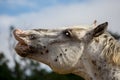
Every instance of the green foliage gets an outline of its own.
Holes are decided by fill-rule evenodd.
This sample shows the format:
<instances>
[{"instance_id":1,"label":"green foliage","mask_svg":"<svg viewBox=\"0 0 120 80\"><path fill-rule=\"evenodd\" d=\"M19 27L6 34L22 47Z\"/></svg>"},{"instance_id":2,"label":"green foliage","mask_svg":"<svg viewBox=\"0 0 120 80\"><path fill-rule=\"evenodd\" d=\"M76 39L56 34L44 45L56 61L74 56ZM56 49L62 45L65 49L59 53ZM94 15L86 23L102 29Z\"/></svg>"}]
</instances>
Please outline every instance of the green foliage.
<instances>
[{"instance_id":1,"label":"green foliage","mask_svg":"<svg viewBox=\"0 0 120 80\"><path fill-rule=\"evenodd\" d=\"M84 80L84 79L78 76L71 74L66 74L68 75L63 74L65 75L59 74L53 72L46 75L46 80Z\"/></svg>"},{"instance_id":2,"label":"green foliage","mask_svg":"<svg viewBox=\"0 0 120 80\"><path fill-rule=\"evenodd\" d=\"M5 57L2 52L1 54L0 52L0 79L3 80L10 80L8 79L14 80L14 77L11 73L13 72L8 68L7 64L8 60L7 61Z\"/></svg>"}]
</instances>

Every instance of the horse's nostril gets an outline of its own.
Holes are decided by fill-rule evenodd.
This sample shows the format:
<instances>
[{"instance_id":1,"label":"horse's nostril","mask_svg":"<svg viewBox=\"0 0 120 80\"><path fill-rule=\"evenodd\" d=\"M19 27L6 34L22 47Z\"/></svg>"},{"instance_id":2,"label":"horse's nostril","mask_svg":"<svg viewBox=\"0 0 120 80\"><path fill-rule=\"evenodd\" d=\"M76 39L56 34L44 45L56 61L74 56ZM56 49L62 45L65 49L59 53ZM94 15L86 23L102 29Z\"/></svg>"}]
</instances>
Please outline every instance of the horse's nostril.
<instances>
[{"instance_id":1,"label":"horse's nostril","mask_svg":"<svg viewBox=\"0 0 120 80\"><path fill-rule=\"evenodd\" d=\"M44 51L47 53L49 53L49 50Z\"/></svg>"}]
</instances>

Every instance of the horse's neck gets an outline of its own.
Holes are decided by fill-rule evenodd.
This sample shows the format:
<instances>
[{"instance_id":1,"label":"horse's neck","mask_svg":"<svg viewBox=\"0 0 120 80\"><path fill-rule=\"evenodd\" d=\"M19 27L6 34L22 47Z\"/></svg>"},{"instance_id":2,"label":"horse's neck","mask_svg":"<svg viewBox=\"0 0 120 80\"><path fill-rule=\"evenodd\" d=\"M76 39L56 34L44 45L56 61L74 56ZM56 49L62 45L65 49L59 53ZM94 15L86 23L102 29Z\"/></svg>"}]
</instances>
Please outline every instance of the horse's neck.
<instances>
[{"instance_id":1,"label":"horse's neck","mask_svg":"<svg viewBox=\"0 0 120 80\"><path fill-rule=\"evenodd\" d=\"M87 49L86 47L86 51L85 49L84 53L81 58L77 66L78 66L78 68L75 73L76 74L81 76L85 78L85 80L104 80L100 77L102 76L98 76L100 75L99 72L99 70L103 67L99 66L98 67L99 62L97 62L98 58L98 54L101 53L96 51L99 49L99 48L97 44L92 44L94 43L90 44L88 47L90 48Z\"/></svg>"},{"instance_id":2,"label":"horse's neck","mask_svg":"<svg viewBox=\"0 0 120 80\"><path fill-rule=\"evenodd\" d=\"M82 58L81 58L79 63L77 64L80 65L78 69L76 70L75 74L82 76L87 80L92 80L90 79L95 80L120 80L120 73L117 72L120 72L120 68L116 66L113 66L113 64L109 64L106 59L106 58L101 55L102 51L104 48L105 44L107 40L106 38L100 39L102 38L97 39L97 38L87 47L89 48L85 50L85 52L82 56ZM108 50L109 52L109 49Z\"/></svg>"},{"instance_id":3,"label":"horse's neck","mask_svg":"<svg viewBox=\"0 0 120 80\"><path fill-rule=\"evenodd\" d=\"M85 63L88 64L84 66L84 68L79 67L74 73L75 74L82 77L86 80L120 80L120 69L115 66L116 67L109 67L110 65L109 66L105 65L97 66L93 66L89 64Z\"/></svg>"}]
</instances>

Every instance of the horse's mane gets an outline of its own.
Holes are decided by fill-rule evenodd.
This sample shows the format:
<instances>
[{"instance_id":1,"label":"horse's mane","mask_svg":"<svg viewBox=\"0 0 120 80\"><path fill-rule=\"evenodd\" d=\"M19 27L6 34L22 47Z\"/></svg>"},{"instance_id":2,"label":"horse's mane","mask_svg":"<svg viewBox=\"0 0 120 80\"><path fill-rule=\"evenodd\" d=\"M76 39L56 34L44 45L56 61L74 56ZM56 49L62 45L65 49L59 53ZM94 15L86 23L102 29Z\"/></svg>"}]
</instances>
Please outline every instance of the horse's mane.
<instances>
[{"instance_id":1,"label":"horse's mane","mask_svg":"<svg viewBox=\"0 0 120 80\"><path fill-rule=\"evenodd\" d=\"M107 61L113 64L118 65L120 66L120 42L113 37L108 33L107 32L108 38L106 38L106 40L104 48L101 54L104 56Z\"/></svg>"}]
</instances>

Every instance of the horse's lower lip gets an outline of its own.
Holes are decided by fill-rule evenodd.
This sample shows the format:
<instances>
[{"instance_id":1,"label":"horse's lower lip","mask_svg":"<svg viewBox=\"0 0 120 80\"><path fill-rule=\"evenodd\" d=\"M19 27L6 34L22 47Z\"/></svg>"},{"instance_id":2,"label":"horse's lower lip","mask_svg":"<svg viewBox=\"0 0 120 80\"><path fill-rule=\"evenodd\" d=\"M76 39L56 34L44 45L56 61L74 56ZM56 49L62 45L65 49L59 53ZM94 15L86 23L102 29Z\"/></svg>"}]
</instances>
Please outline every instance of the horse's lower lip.
<instances>
[{"instance_id":1,"label":"horse's lower lip","mask_svg":"<svg viewBox=\"0 0 120 80\"><path fill-rule=\"evenodd\" d=\"M24 44L21 44L20 42L16 45L15 49L16 51L20 56L25 57L29 54L29 50L30 50L28 45Z\"/></svg>"},{"instance_id":2,"label":"horse's lower lip","mask_svg":"<svg viewBox=\"0 0 120 80\"><path fill-rule=\"evenodd\" d=\"M34 47L29 46L31 45L24 44L19 42L16 46L15 49L18 54L23 57L25 57L30 54L37 53L38 50Z\"/></svg>"}]
</instances>

